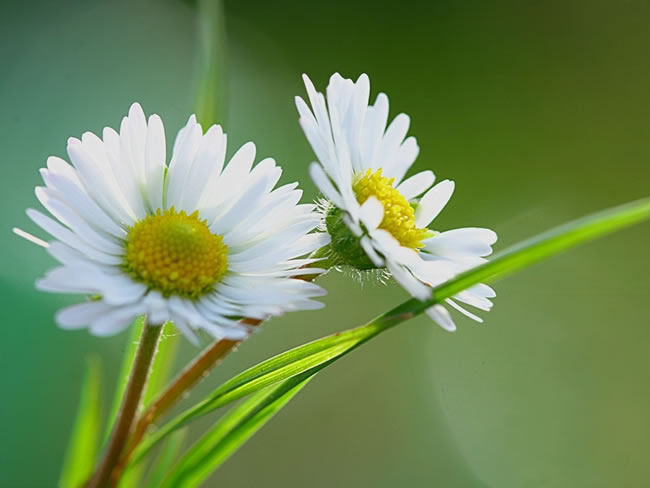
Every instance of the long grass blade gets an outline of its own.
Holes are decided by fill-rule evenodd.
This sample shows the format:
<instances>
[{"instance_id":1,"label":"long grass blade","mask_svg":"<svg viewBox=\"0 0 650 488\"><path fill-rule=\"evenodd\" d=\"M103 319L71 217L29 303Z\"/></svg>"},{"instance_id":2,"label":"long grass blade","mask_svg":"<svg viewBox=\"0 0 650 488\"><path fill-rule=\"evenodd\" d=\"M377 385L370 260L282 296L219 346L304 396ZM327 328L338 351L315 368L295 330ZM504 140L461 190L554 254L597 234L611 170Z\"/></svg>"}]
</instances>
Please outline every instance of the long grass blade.
<instances>
[{"instance_id":1,"label":"long grass blade","mask_svg":"<svg viewBox=\"0 0 650 488\"><path fill-rule=\"evenodd\" d=\"M225 62L226 42L224 9L222 0L199 0L197 20L198 26L197 32L198 36L197 50L198 56L197 64L195 109L198 121L206 128L214 124L223 124L223 119L225 112Z\"/></svg>"},{"instance_id":2,"label":"long grass blade","mask_svg":"<svg viewBox=\"0 0 650 488\"><path fill-rule=\"evenodd\" d=\"M433 290L433 299L423 302L413 299L408 301L361 327L326 337L288 351L263 362L236 376L216 389L202 401L179 415L145 439L136 451L132 462L136 462L144 456L159 442L173 431L210 412L255 391L302 373L312 374L348 353L373 337L390 328L422 313L429 307L439 303L461 291L481 282L491 283L544 259L580 244L650 218L650 197L641 200L593 214L556 228L519 244L497 255L489 262L459 275Z\"/></svg>"},{"instance_id":3,"label":"long grass blade","mask_svg":"<svg viewBox=\"0 0 650 488\"><path fill-rule=\"evenodd\" d=\"M215 470L264 425L305 386L313 376L298 375L277 385L260 390L241 404L231 410L210 429L197 443L192 446L171 471L162 487L167 488L182 486L188 488L197 487Z\"/></svg>"},{"instance_id":4,"label":"long grass blade","mask_svg":"<svg viewBox=\"0 0 650 488\"><path fill-rule=\"evenodd\" d=\"M59 481L59 488L79 488L91 473L97 458L101 433L102 414L101 401L101 372L99 358L89 358L87 364L81 391L79 406L70 441L68 446Z\"/></svg>"},{"instance_id":5,"label":"long grass blade","mask_svg":"<svg viewBox=\"0 0 650 488\"><path fill-rule=\"evenodd\" d=\"M169 436L154 464L147 484L148 488L158 488L161 486L167 472L173 465L182 449L187 433L187 429L181 429Z\"/></svg>"}]
</instances>

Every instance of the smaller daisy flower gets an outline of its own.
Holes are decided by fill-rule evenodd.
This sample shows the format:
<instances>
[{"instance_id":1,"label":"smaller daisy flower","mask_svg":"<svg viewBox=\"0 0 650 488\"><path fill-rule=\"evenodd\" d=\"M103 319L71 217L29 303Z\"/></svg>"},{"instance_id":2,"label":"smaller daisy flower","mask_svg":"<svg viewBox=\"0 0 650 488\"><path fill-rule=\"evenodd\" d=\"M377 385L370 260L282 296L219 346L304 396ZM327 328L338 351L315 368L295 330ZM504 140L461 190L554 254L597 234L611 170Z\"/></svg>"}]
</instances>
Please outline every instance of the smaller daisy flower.
<instances>
[{"instance_id":1,"label":"smaller daisy flower","mask_svg":"<svg viewBox=\"0 0 650 488\"><path fill-rule=\"evenodd\" d=\"M432 171L423 171L404 180L405 176L420 151L414 137L406 137L410 121L408 115L400 114L388 125L388 97L381 92L373 105L369 105L369 79L364 73L356 82L343 78L337 73L331 77L325 96L317 91L308 77L303 75L311 110L301 97L296 97L301 126L318 159L309 167L312 178L328 201L324 204L325 226L332 239L327 251L329 260L336 266L347 266L359 270L385 269L414 297L423 300L431 298L431 288L443 283L459 273L484 262L497 238L492 230L480 228L466 228L440 232L429 229L431 223L447 204L454 190L454 182L445 179L434 186L435 177ZM490 310L495 292L482 283L456 295L445 303L476 321L483 321L457 303L461 302L483 310ZM455 330L455 324L444 306L436 304L426 312L446 330Z\"/></svg>"},{"instance_id":2,"label":"smaller daisy flower","mask_svg":"<svg viewBox=\"0 0 650 488\"><path fill-rule=\"evenodd\" d=\"M96 335L113 335L128 326L137 317L145 314L152 326L170 321L194 343L198 341L195 331L204 330L215 338L243 339L250 330L238 320L244 318L264 319L287 311L320 308L322 304L312 299L325 293L320 287L295 277L320 273L318 269L301 269L315 261L303 257L327 244L329 236L311 232L321 220L313 205L298 204L302 194L295 183L274 189L283 171L269 158L254 166L255 146L251 143L243 145L225 165L226 137L220 126L212 126L205 134L193 115L176 137L169 166L166 161L166 143L162 120L155 114L147 120L139 104L133 105L118 131L106 127L101 138L87 131L80 139L70 138L67 149L72 165L59 158L51 156L41 174L46 186L36 188L36 196L52 217L30 208L26 214L53 238L48 244L17 231L37 244L44 244L51 255L61 264L36 283L39 290L90 295L92 299L60 310L55 319L66 330L87 327Z\"/></svg>"}]
</instances>

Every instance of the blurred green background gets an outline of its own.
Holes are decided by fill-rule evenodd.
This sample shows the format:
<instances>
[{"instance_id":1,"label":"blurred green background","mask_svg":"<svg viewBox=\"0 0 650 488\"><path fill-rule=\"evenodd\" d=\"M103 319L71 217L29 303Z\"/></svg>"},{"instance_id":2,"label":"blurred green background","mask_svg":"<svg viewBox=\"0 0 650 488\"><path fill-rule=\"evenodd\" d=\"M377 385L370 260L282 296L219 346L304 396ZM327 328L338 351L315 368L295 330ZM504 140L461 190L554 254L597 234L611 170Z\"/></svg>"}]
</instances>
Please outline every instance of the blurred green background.
<instances>
[{"instance_id":1,"label":"blurred green background","mask_svg":"<svg viewBox=\"0 0 650 488\"><path fill-rule=\"evenodd\" d=\"M306 169L313 156L298 126L292 96L303 93L300 74L306 71L322 90L334 70L352 78L368 72L373 94L388 92L393 114L408 112L422 152L414 169L432 168L439 177L456 179L456 196L436 222L437 229L476 225L494 228L500 235L498 249L582 214L648 195L650 187L650 3L644 1L422 2L283 1L227 1L228 108L225 123L232 153L243 141L256 141L259 157L274 156L285 169L284 182L300 180L307 201L317 196ZM496 305L482 326L457 316L459 331L450 335L423 317L389 331L319 375L299 396L213 476L207 486L360 487L650 487L650 334L649 321L650 227L646 224L559 256L498 284ZM52 321L55 310L73 299L34 291L33 283L52 263L44 251L10 235L14 224L41 235L24 215L24 208L37 205L33 192L48 154L64 156L67 137L118 125L133 100L165 119L169 143L192 110L197 12L192 4L179 1L80 1L3 3L0 12L0 138L1 142L0 217L2 332L0 339L0 487L54 487L76 408L85 357L92 353L101 356L107 380L103 392L108 405L127 334L108 339L59 330ZM191 399L251 364L308 340L361 323L407 298L398 287L356 282L334 272L320 281L329 291L324 312L297 313L271 321L204 382ZM176 367L180 368L197 350L180 337L182 348ZM208 418L193 429L195 435L210 424Z\"/></svg>"}]
</instances>

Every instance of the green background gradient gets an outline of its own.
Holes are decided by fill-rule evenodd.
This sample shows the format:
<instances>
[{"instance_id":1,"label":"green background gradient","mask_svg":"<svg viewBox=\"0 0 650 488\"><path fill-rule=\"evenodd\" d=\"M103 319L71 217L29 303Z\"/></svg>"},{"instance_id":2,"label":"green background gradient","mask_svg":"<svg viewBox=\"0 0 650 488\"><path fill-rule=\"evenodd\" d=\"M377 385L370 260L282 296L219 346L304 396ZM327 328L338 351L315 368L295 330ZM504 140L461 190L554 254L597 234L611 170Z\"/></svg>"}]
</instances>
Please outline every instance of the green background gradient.
<instances>
[{"instance_id":1,"label":"green background gradient","mask_svg":"<svg viewBox=\"0 0 650 488\"><path fill-rule=\"evenodd\" d=\"M392 115L408 112L422 151L413 170L433 169L438 177L456 180L455 198L434 224L440 230L464 226L490 226L500 234L498 249L582 214L650 194L650 3L641 1L493 2L469 1L367 2L333 1L227 1L227 115L224 125L229 135L229 154L248 139L257 143L258 159L272 155L285 169L282 182L300 181L308 201L317 196L306 169L314 157L297 124L293 96L304 93L299 74L307 72L321 90L334 70L350 78L368 72L373 96L384 90L390 97ZM457 316L458 331L450 335L425 318L413 320L376 339L319 375L304 391L213 476L207 486L360 487L641 487L650 484L650 332L649 323L650 227L646 224L567 253L498 284L496 304L482 326ZM0 200L2 332L0 342L0 487L54 487L74 416L86 355L102 357L107 409L127 334L105 339L58 329L52 319L54 311L75 298L37 292L32 284L53 263L46 253L9 233L14 224L42 236L24 214L24 208L38 205L32 188L40 183L38 171L50 154L65 157L66 138L118 124L132 101L140 101L147 113L160 113L166 124L168 144L193 109L196 27L194 5L178 1L79 1L2 4L0 8ZM329 290L324 311L291 314L271 321L200 385L183 406L248 365L311 339L361 323L407 298L403 290L332 273L319 281ZM197 352L184 338L174 338L182 344L177 369ZM201 420L190 433L197 436L215 417Z\"/></svg>"}]
</instances>

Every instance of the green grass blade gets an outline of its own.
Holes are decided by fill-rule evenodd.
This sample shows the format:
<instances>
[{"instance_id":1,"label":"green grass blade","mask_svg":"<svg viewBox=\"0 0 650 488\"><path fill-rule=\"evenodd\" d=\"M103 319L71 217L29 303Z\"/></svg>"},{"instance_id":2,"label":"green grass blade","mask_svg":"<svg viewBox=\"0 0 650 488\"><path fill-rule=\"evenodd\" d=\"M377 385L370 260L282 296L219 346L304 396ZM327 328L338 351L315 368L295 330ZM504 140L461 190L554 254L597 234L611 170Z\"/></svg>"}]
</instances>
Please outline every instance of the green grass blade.
<instances>
[{"instance_id":1,"label":"green grass blade","mask_svg":"<svg viewBox=\"0 0 650 488\"><path fill-rule=\"evenodd\" d=\"M223 124L223 117L225 113L225 98L224 94L225 88L225 54L226 48L225 21L222 0L199 0L197 20L198 24L197 65L195 109L198 121L202 124L205 129L214 124Z\"/></svg>"},{"instance_id":2,"label":"green grass blade","mask_svg":"<svg viewBox=\"0 0 650 488\"><path fill-rule=\"evenodd\" d=\"M198 442L193 445L170 472L162 486L166 488L181 486L188 488L197 487L215 470L264 425L305 386L312 376L299 375L283 382L276 386L264 388L230 411L211 428Z\"/></svg>"},{"instance_id":3,"label":"green grass blade","mask_svg":"<svg viewBox=\"0 0 650 488\"><path fill-rule=\"evenodd\" d=\"M650 197L635 202L603 211L561 226L515 246L497 255L489 262L460 275L433 290L433 299L423 302L412 299L377 318L364 326L326 337L288 351L263 362L238 375L215 390L204 400L181 414L147 437L137 449L132 462L136 462L149 452L151 448L175 430L204 415L226 404L265 387L304 372L315 372L326 365L340 358L371 338L389 328L422 313L429 307L443 301L461 291L481 282L493 282L539 261L582 243L650 218Z\"/></svg>"},{"instance_id":4,"label":"green grass blade","mask_svg":"<svg viewBox=\"0 0 650 488\"><path fill-rule=\"evenodd\" d=\"M150 435L146 437L136 450L130 464L136 463L144 456L161 440L171 433L199 417L268 386L320 365L347 352L378 333L378 327L365 327L348 331L328 337L283 353L259 364L247 370L228 381L215 390L205 399L181 414Z\"/></svg>"},{"instance_id":5,"label":"green grass blade","mask_svg":"<svg viewBox=\"0 0 650 488\"><path fill-rule=\"evenodd\" d=\"M95 358L89 358L86 369L82 386L78 411L67 450L59 482L59 488L77 488L83 484L91 473L97 458L101 433L102 414L101 410L101 373L99 360Z\"/></svg>"},{"instance_id":6,"label":"green grass blade","mask_svg":"<svg viewBox=\"0 0 650 488\"><path fill-rule=\"evenodd\" d=\"M466 272L438 287L434 291L434 298L426 302L419 302L419 306L412 306L412 313L421 313L429 307L474 285L483 282L493 283L538 262L576 246L644 221L650 218L650 196L639 200L591 214L562 225L517 244L502 252L497 254L487 263Z\"/></svg>"},{"instance_id":7,"label":"green grass blade","mask_svg":"<svg viewBox=\"0 0 650 488\"><path fill-rule=\"evenodd\" d=\"M159 488L163 482L166 472L171 468L182 448L187 434L187 429L181 429L181 430L174 432L168 439L161 451L155 463L147 484L148 488Z\"/></svg>"}]
</instances>

